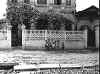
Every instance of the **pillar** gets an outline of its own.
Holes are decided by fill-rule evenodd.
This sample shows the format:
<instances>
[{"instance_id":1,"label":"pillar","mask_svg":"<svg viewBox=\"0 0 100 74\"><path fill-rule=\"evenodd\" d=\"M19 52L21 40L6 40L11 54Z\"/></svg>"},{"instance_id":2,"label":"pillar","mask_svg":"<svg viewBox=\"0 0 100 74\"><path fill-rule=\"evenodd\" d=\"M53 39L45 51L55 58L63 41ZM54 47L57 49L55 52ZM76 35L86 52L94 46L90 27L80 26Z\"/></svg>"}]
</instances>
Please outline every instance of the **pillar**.
<instances>
[{"instance_id":1,"label":"pillar","mask_svg":"<svg viewBox=\"0 0 100 74\"><path fill-rule=\"evenodd\" d=\"M11 40L11 30L12 26L10 25L8 25L7 30L7 36L8 48L11 48L11 43L12 45Z\"/></svg>"},{"instance_id":2,"label":"pillar","mask_svg":"<svg viewBox=\"0 0 100 74\"><path fill-rule=\"evenodd\" d=\"M84 33L84 47L87 48L87 30L88 32L87 28L85 28Z\"/></svg>"},{"instance_id":3,"label":"pillar","mask_svg":"<svg viewBox=\"0 0 100 74\"><path fill-rule=\"evenodd\" d=\"M48 38L48 33L46 29L45 31L45 40L49 39Z\"/></svg>"},{"instance_id":4,"label":"pillar","mask_svg":"<svg viewBox=\"0 0 100 74\"><path fill-rule=\"evenodd\" d=\"M99 48L99 26L96 26L95 29L95 38L96 48Z\"/></svg>"},{"instance_id":5,"label":"pillar","mask_svg":"<svg viewBox=\"0 0 100 74\"><path fill-rule=\"evenodd\" d=\"M53 0L47 0L47 4L50 5L53 3Z\"/></svg>"},{"instance_id":6,"label":"pillar","mask_svg":"<svg viewBox=\"0 0 100 74\"><path fill-rule=\"evenodd\" d=\"M26 34L25 29L25 25L22 25L21 29L22 27L22 47L24 50L25 44L25 32Z\"/></svg>"},{"instance_id":7,"label":"pillar","mask_svg":"<svg viewBox=\"0 0 100 74\"><path fill-rule=\"evenodd\" d=\"M75 28L75 24L72 24L72 29L74 32Z\"/></svg>"}]
</instances>

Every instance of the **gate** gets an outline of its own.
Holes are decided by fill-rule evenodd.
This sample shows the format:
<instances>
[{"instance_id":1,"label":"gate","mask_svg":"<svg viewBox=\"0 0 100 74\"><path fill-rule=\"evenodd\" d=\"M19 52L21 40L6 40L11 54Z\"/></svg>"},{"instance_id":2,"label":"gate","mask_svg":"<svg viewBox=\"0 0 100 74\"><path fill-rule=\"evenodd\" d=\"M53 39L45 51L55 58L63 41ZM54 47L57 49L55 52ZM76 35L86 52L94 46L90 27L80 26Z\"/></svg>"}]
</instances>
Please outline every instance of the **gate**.
<instances>
[{"instance_id":1,"label":"gate","mask_svg":"<svg viewBox=\"0 0 100 74\"><path fill-rule=\"evenodd\" d=\"M88 29L88 40L87 38L88 42L86 43L88 43L88 47L95 47L95 31L90 29Z\"/></svg>"},{"instance_id":2,"label":"gate","mask_svg":"<svg viewBox=\"0 0 100 74\"><path fill-rule=\"evenodd\" d=\"M21 46L22 46L22 31L17 28L15 27L17 26L13 27L12 26L11 35L11 40L12 38L11 42L12 44L11 43L12 47Z\"/></svg>"}]
</instances>

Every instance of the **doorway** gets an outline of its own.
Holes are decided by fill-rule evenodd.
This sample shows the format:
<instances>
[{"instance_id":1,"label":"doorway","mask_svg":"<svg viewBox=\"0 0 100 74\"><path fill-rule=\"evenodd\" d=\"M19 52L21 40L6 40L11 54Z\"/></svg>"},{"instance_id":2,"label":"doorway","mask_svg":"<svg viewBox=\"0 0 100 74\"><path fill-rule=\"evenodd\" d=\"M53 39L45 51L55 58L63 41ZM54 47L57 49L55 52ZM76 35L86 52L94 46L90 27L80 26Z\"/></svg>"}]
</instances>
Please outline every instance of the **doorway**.
<instances>
[{"instance_id":1,"label":"doorway","mask_svg":"<svg viewBox=\"0 0 100 74\"><path fill-rule=\"evenodd\" d=\"M88 30L87 35L87 43L88 47L95 47L96 43L95 45L95 30L92 30L89 26L85 25L81 26L80 30L84 31L86 28Z\"/></svg>"},{"instance_id":2,"label":"doorway","mask_svg":"<svg viewBox=\"0 0 100 74\"><path fill-rule=\"evenodd\" d=\"M88 47L95 47L95 31L90 29L88 29L88 43L87 41Z\"/></svg>"},{"instance_id":3,"label":"doorway","mask_svg":"<svg viewBox=\"0 0 100 74\"><path fill-rule=\"evenodd\" d=\"M15 47L18 46L22 46L22 31L18 29L18 26L13 26L11 32L11 46Z\"/></svg>"}]
</instances>

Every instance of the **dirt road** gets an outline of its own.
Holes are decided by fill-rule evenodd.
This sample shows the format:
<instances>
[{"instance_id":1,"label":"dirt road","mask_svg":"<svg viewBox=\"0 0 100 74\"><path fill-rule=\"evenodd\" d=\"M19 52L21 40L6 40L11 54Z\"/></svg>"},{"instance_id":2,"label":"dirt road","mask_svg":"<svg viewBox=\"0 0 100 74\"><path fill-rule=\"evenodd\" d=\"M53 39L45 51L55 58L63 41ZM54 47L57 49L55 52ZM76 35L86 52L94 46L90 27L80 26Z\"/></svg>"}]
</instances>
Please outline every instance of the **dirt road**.
<instances>
[{"instance_id":1,"label":"dirt road","mask_svg":"<svg viewBox=\"0 0 100 74\"><path fill-rule=\"evenodd\" d=\"M32 63L44 63L49 64L47 63L51 64L49 63L55 64L53 63L60 64L81 64L85 65L90 64L99 64L99 52L89 52L85 51L79 52L73 52L59 51L31 51L17 50L13 50L11 51L0 51L0 62L10 62L25 63L29 64Z\"/></svg>"}]
</instances>

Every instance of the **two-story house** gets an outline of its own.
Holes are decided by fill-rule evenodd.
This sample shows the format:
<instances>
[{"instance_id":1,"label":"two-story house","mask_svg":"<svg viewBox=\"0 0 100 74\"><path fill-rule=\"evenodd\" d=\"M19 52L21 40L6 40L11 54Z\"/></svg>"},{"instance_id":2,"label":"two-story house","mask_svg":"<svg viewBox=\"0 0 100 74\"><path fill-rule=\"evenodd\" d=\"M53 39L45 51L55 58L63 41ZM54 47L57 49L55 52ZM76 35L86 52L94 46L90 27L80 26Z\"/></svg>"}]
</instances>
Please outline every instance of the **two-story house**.
<instances>
[{"instance_id":1,"label":"two-story house","mask_svg":"<svg viewBox=\"0 0 100 74\"><path fill-rule=\"evenodd\" d=\"M69 24L69 27L67 22L63 27L62 25L62 29L67 30L74 30L75 28L75 24L76 20L75 22L76 19L74 15L74 13L76 10L76 0L8 0L7 5L8 3L8 8L9 8L13 5L17 5L17 6L21 4L26 4L31 6L40 12L48 12L49 10L53 10L54 12L58 12L62 14L63 16L64 14L64 18L65 17L69 20L73 22L73 24Z\"/></svg>"},{"instance_id":2,"label":"two-story house","mask_svg":"<svg viewBox=\"0 0 100 74\"><path fill-rule=\"evenodd\" d=\"M19 8L24 5L27 5L25 6L30 5L28 6L32 7L33 11L35 10L40 13L46 13L50 11L53 11L53 13L58 13L64 16L64 18L65 18L70 21L71 21L71 23L65 22L67 23L61 24L62 26L61 25L60 30L69 30L67 31L71 30L75 30L75 25L76 27L75 23L76 25L76 20L75 22L76 19L74 14L76 10L76 0L8 0L7 3L7 12L11 11L10 10L10 8L15 7ZM16 25L18 26L12 26L12 31L11 29L12 33L12 37L11 35L12 41L11 40L12 46L21 46L22 44L21 45L22 41L22 37L21 37L22 35L21 26L23 23L22 24L18 24ZM33 22L31 25L31 29L36 29L36 24L35 26ZM16 21L12 23L14 24L15 25L15 23ZM19 19L16 20L19 21L21 20ZM26 21L24 25L28 22ZM16 9L12 9L12 11L14 10ZM16 17L16 16L14 17L15 19ZM13 15L11 16L13 17ZM44 20L43 22L45 22ZM51 30L50 28L49 30Z\"/></svg>"}]
</instances>

